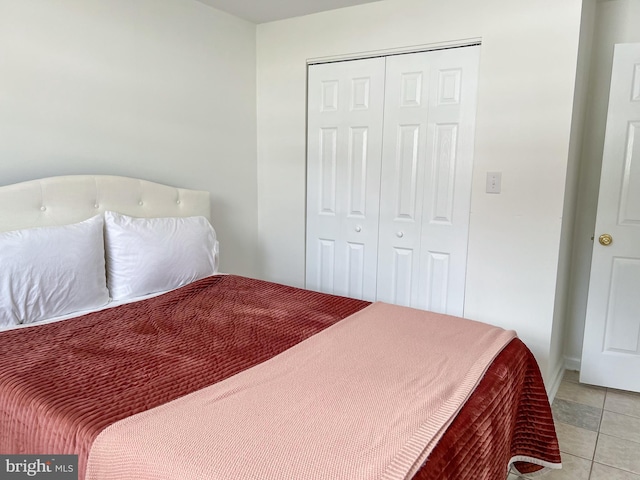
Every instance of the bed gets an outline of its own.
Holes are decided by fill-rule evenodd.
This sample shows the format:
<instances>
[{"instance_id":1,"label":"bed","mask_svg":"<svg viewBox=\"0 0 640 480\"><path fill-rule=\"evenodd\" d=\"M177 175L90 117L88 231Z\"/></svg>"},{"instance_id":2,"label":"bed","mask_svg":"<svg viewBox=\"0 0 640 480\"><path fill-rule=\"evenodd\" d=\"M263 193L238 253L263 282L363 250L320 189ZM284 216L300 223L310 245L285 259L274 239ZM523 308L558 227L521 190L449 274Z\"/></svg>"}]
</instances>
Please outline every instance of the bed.
<instances>
[{"instance_id":1,"label":"bed","mask_svg":"<svg viewBox=\"0 0 640 480\"><path fill-rule=\"evenodd\" d=\"M553 421L539 369L529 349L510 333L477 322L319 293L249 278L218 273L216 231L209 225L209 193L169 187L142 180L110 176L63 176L0 187L0 233L0 248L0 290L4 300L23 291L32 299L0 308L0 381L0 454L78 454L80 478L103 480L111 478L325 478L504 479L510 466L525 474L562 466ZM71 251L67 259L78 273L42 277L50 259L44 258L25 269L18 254L7 255L8 248L21 249L26 243L44 250ZM459 363L485 335L493 351L481 367L473 358L458 381L437 362L443 357ZM439 351L448 338L456 339L457 349ZM49 293L33 292L32 280ZM376 410L388 404L401 410ZM425 429L432 434L419 444Z\"/></svg>"}]
</instances>

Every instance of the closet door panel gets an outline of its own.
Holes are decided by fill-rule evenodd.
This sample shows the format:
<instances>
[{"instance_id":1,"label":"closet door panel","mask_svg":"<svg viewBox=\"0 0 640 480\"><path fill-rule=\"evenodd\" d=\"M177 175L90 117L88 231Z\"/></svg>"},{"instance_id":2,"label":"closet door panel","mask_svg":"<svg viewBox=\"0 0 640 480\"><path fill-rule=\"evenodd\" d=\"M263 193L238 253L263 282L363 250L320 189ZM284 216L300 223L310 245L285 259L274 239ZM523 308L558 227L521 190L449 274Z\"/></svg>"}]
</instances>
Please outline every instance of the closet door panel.
<instances>
[{"instance_id":1,"label":"closet door panel","mask_svg":"<svg viewBox=\"0 0 640 480\"><path fill-rule=\"evenodd\" d=\"M425 54L396 55L387 59L385 104L384 111L383 158L381 183L380 230L378 253L378 281L377 296L378 300L414 307L418 306L420 279L420 261L421 225L423 214L423 191L425 187L425 154L427 146L427 120L430 85L430 70Z\"/></svg>"},{"instance_id":2,"label":"closet door panel","mask_svg":"<svg viewBox=\"0 0 640 480\"><path fill-rule=\"evenodd\" d=\"M429 52L430 83L433 87L429 98L427 128L427 149L425 157L425 182L421 238L420 267L421 274L417 307L425 309L460 316L464 313L464 297L473 164L473 149L479 52L479 46Z\"/></svg>"},{"instance_id":3,"label":"closet door panel","mask_svg":"<svg viewBox=\"0 0 640 480\"><path fill-rule=\"evenodd\" d=\"M385 62L383 58L370 59L309 66L308 79L307 226L306 286L310 289L375 301L378 231L378 217L380 194L381 142L382 134Z\"/></svg>"},{"instance_id":4,"label":"closet door panel","mask_svg":"<svg viewBox=\"0 0 640 480\"><path fill-rule=\"evenodd\" d=\"M462 48L394 56L387 59L380 217L380 233L378 257L378 299L439 312L459 315L463 313L472 169L477 75L479 47ZM404 260L398 264L399 251L404 253ZM396 293L405 288L403 296Z\"/></svg>"}]
</instances>

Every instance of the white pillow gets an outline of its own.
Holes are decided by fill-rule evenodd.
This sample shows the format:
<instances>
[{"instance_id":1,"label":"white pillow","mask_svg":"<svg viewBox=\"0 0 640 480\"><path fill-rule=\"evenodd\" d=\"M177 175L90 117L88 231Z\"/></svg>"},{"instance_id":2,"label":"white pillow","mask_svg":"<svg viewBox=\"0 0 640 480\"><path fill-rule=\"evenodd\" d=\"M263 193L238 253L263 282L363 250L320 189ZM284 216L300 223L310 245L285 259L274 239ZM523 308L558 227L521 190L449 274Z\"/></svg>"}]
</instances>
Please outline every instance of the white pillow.
<instances>
[{"instance_id":1,"label":"white pillow","mask_svg":"<svg viewBox=\"0 0 640 480\"><path fill-rule=\"evenodd\" d=\"M151 293L170 290L215 273L217 265L215 252L216 244L216 233L206 217L135 218L108 211L105 214L105 243L108 287L113 300L122 300Z\"/></svg>"},{"instance_id":2,"label":"white pillow","mask_svg":"<svg viewBox=\"0 0 640 480\"><path fill-rule=\"evenodd\" d=\"M33 322L86 309L96 308L108 303L109 293L106 286L103 229L104 219L99 215L79 223L62 226L33 228L0 233L0 327Z\"/></svg>"}]
</instances>

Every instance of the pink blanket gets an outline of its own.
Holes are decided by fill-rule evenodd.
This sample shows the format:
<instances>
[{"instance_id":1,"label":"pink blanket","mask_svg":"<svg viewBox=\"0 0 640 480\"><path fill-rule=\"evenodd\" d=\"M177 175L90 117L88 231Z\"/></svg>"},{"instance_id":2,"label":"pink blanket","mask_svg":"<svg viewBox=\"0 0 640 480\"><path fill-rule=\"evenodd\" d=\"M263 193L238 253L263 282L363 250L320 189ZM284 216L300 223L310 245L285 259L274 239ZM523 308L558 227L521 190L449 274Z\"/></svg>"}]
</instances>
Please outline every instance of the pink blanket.
<instances>
[{"instance_id":1,"label":"pink blanket","mask_svg":"<svg viewBox=\"0 0 640 480\"><path fill-rule=\"evenodd\" d=\"M91 480L128 479L225 479L238 478L287 479L298 478L365 479L380 478L389 480L410 478L418 470L497 354L515 337L514 333L484 324L386 304L376 303L295 346L268 361L211 386L153 409L122 420L105 429L93 443L86 477Z\"/></svg>"}]
</instances>

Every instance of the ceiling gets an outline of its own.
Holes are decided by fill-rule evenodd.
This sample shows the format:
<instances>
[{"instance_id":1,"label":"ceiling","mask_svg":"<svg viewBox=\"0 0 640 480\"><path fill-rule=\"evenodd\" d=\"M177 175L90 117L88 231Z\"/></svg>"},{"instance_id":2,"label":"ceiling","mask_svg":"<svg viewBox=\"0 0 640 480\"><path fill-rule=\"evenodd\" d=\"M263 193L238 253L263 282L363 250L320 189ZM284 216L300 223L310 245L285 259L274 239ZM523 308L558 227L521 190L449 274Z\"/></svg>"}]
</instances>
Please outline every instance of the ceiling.
<instances>
[{"instance_id":1,"label":"ceiling","mask_svg":"<svg viewBox=\"0 0 640 480\"><path fill-rule=\"evenodd\" d=\"M236 16L257 24L277 20L299 16L356 5L375 2L380 0L197 0L203 3Z\"/></svg>"}]
</instances>

